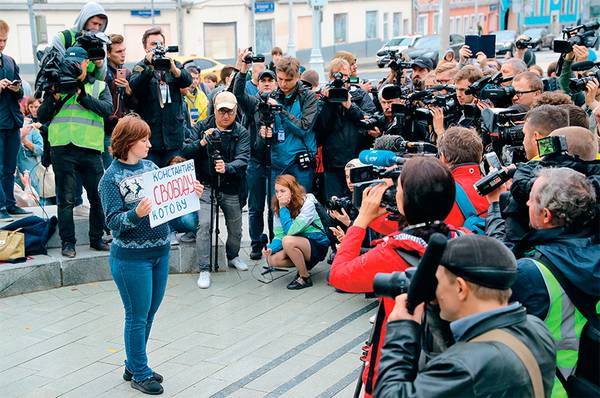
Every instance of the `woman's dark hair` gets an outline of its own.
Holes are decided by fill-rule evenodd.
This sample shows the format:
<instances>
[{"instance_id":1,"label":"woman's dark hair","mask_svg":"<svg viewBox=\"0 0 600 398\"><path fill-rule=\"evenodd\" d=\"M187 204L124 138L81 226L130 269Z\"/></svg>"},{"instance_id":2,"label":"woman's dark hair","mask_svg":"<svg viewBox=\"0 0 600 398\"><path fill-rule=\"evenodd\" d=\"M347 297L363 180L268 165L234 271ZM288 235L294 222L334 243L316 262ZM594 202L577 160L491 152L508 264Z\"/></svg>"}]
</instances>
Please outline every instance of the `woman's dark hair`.
<instances>
[{"instance_id":1,"label":"woman's dark hair","mask_svg":"<svg viewBox=\"0 0 600 398\"><path fill-rule=\"evenodd\" d=\"M119 120L113 131L111 139L111 151L114 157L121 160L127 160L129 149L138 141L147 137L149 138L151 133L149 125L138 115L134 113L130 113Z\"/></svg>"},{"instance_id":2,"label":"woman's dark hair","mask_svg":"<svg viewBox=\"0 0 600 398\"><path fill-rule=\"evenodd\" d=\"M283 186L291 190L291 198L288 208L293 219L297 217L304 203L306 194L304 188L299 183L295 177L291 175L283 174L285 175L279 175L275 180L275 184ZM276 196L273 195L271 206L275 214L279 217L279 202Z\"/></svg>"},{"instance_id":3,"label":"woman's dark hair","mask_svg":"<svg viewBox=\"0 0 600 398\"><path fill-rule=\"evenodd\" d=\"M439 159L430 157L416 157L408 160L403 166L400 178L400 182L403 192L403 212L409 225L427 224L426 228L419 228L420 232L415 230L411 233L428 240L430 233L437 232L448 233L448 228L443 222L451 211L455 201L455 182L450 170Z\"/></svg>"}]
</instances>

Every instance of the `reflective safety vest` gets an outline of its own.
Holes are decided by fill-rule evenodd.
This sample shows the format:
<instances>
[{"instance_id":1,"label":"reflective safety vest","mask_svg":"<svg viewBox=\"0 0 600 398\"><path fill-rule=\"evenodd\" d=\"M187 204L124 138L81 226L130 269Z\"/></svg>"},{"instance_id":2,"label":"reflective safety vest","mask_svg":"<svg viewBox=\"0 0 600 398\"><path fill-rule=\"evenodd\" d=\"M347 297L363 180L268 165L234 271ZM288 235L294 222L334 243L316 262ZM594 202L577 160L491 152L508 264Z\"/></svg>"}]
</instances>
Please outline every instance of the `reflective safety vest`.
<instances>
[{"instance_id":1,"label":"reflective safety vest","mask_svg":"<svg viewBox=\"0 0 600 398\"><path fill-rule=\"evenodd\" d=\"M559 282L549 269L542 263L537 260L533 260L543 277L550 300L549 309L544 322L550 331L556 343L557 361L557 368L566 379L573 373L577 365L580 336L583 328L588 320L579 312L561 286ZM552 392L552 398L567 398L567 393L559 379L555 376Z\"/></svg>"},{"instance_id":2,"label":"reflective safety vest","mask_svg":"<svg viewBox=\"0 0 600 398\"><path fill-rule=\"evenodd\" d=\"M94 112L85 108L77 102L77 95L74 95L66 101L60 110L51 121L48 130L48 138L51 146L62 146L71 143L79 147L91 149L102 152L104 149L104 121L102 117ZM106 83L102 81L97 80L92 84L86 83L84 86L87 94L97 99L106 87ZM61 99L68 95L63 93Z\"/></svg>"}]
</instances>

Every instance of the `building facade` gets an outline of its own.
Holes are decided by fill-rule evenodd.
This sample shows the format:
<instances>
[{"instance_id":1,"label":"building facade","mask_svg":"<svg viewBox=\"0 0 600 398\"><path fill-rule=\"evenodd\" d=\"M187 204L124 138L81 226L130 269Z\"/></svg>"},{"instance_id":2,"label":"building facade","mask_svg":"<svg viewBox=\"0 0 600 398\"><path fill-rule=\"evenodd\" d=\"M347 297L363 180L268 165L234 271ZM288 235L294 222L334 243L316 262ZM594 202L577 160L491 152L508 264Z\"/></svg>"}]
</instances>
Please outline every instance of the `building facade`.
<instances>
[{"instance_id":1,"label":"building facade","mask_svg":"<svg viewBox=\"0 0 600 398\"><path fill-rule=\"evenodd\" d=\"M168 45L180 44L180 54L194 54L224 60L235 59L238 49L254 45L256 51L268 54L273 46L278 46L287 51L289 36L288 0L154 0L154 25L162 27ZM323 10L322 27L322 45L326 53L342 48L357 52L374 52L382 41L395 36L412 32L411 0L329 0ZM105 8L109 18L107 33L119 33L125 35L127 47L127 62L134 62L142 58L144 54L141 41L142 33L153 24L149 0L100 0L100 4ZM7 20L12 27L6 52L14 56L19 64L32 64L33 60L27 0L1 0L0 5L0 18ZM57 33L71 26L85 2L76 0L41 0L46 4L34 4L34 14L45 17L48 41ZM292 13L296 48L299 57L307 57L312 46L312 9L307 0L294 0Z\"/></svg>"},{"instance_id":2,"label":"building facade","mask_svg":"<svg viewBox=\"0 0 600 398\"><path fill-rule=\"evenodd\" d=\"M498 30L499 0L485 0L475 1L457 0L455 1L450 1L450 32L457 34L476 34L480 31L485 34ZM439 30L440 16L440 0L418 0L416 4L416 31L420 34L437 34Z\"/></svg>"}]
</instances>

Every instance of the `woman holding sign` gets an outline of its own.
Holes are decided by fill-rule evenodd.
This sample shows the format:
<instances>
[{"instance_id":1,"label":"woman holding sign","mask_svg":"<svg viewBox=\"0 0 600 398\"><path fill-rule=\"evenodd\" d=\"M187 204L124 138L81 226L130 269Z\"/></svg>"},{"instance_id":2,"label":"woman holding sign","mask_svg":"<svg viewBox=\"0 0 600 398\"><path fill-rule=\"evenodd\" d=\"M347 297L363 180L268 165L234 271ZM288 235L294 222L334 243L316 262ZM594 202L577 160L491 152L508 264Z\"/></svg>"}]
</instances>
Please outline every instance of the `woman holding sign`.
<instances>
[{"instance_id":1,"label":"woman holding sign","mask_svg":"<svg viewBox=\"0 0 600 398\"><path fill-rule=\"evenodd\" d=\"M144 159L148 154L150 147L150 127L138 115L130 114L119 120L112 134L111 144L114 160L100 181L101 200L107 223L113 236L109 260L112 276L119 290L125 311L125 321L124 334L126 357L123 378L127 381L131 380L131 386L145 393L155 395L163 393L162 376L153 372L147 363L146 346L154 316L162 300L166 288L169 265L170 242L168 224L163 224L151 229L148 215L151 210L151 201L144 192L142 181L142 174L159 168L153 162ZM194 190L200 197L204 188L198 181L194 181Z\"/></svg>"}]
</instances>

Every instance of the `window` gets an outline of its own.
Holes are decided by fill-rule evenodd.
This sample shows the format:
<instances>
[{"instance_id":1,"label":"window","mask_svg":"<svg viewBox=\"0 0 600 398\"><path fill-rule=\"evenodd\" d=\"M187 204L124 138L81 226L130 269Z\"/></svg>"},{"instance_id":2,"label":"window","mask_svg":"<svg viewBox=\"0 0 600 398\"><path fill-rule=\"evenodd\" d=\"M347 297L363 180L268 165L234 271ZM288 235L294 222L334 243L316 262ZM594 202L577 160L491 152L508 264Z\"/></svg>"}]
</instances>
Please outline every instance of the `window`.
<instances>
[{"instance_id":1,"label":"window","mask_svg":"<svg viewBox=\"0 0 600 398\"><path fill-rule=\"evenodd\" d=\"M550 16L550 0L546 0L544 3L544 15L548 16L549 14Z\"/></svg>"},{"instance_id":2,"label":"window","mask_svg":"<svg viewBox=\"0 0 600 398\"><path fill-rule=\"evenodd\" d=\"M569 3L569 14L574 14L575 12L575 4L576 0L570 0ZM594 15L593 13L592 15Z\"/></svg>"},{"instance_id":3,"label":"window","mask_svg":"<svg viewBox=\"0 0 600 398\"><path fill-rule=\"evenodd\" d=\"M383 15L383 39L387 41L389 38L389 13L387 12L386 11Z\"/></svg>"},{"instance_id":4,"label":"window","mask_svg":"<svg viewBox=\"0 0 600 398\"><path fill-rule=\"evenodd\" d=\"M377 38L377 33L378 29L377 24L378 11L367 11L366 14L366 39L373 39Z\"/></svg>"},{"instance_id":5,"label":"window","mask_svg":"<svg viewBox=\"0 0 600 398\"><path fill-rule=\"evenodd\" d=\"M464 16L463 19L463 27L462 32L464 33L468 33L469 25L469 18L468 16Z\"/></svg>"},{"instance_id":6,"label":"window","mask_svg":"<svg viewBox=\"0 0 600 398\"><path fill-rule=\"evenodd\" d=\"M403 33L411 32L410 31L410 23L408 18L407 18L403 20L402 34Z\"/></svg>"},{"instance_id":7,"label":"window","mask_svg":"<svg viewBox=\"0 0 600 398\"><path fill-rule=\"evenodd\" d=\"M562 15L566 15L567 13L567 0L562 0L561 5L561 13Z\"/></svg>"},{"instance_id":8,"label":"window","mask_svg":"<svg viewBox=\"0 0 600 398\"><path fill-rule=\"evenodd\" d=\"M437 34L439 30L439 13L434 13L433 16L433 21L432 32L433 34Z\"/></svg>"},{"instance_id":9,"label":"window","mask_svg":"<svg viewBox=\"0 0 600 398\"><path fill-rule=\"evenodd\" d=\"M206 57L217 59L231 59L236 57L237 52L236 29L236 23L204 23L203 27L204 33L204 52Z\"/></svg>"},{"instance_id":10,"label":"window","mask_svg":"<svg viewBox=\"0 0 600 398\"><path fill-rule=\"evenodd\" d=\"M256 47L255 51L258 53L270 53L271 49L273 46L273 19L266 20L256 20Z\"/></svg>"},{"instance_id":11,"label":"window","mask_svg":"<svg viewBox=\"0 0 600 398\"><path fill-rule=\"evenodd\" d=\"M422 14L418 16L417 21L417 33L423 35L427 34L426 33L428 20L428 15L426 14Z\"/></svg>"},{"instance_id":12,"label":"window","mask_svg":"<svg viewBox=\"0 0 600 398\"><path fill-rule=\"evenodd\" d=\"M393 15L393 33L392 33L394 37L400 35L405 32L401 30L402 12L394 12Z\"/></svg>"},{"instance_id":13,"label":"window","mask_svg":"<svg viewBox=\"0 0 600 398\"><path fill-rule=\"evenodd\" d=\"M334 14L334 37L335 43L343 43L347 41L347 12L342 14Z\"/></svg>"}]
</instances>

